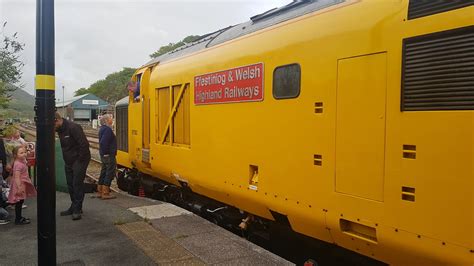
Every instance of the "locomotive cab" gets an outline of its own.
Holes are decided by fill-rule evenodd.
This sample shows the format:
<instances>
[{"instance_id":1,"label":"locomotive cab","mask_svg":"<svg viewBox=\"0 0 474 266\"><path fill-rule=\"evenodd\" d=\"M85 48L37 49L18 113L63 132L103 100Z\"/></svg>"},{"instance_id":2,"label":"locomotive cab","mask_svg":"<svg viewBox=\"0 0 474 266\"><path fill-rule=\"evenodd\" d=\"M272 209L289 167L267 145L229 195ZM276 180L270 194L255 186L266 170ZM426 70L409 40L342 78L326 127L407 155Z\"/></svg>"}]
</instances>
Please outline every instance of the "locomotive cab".
<instances>
[{"instance_id":1,"label":"locomotive cab","mask_svg":"<svg viewBox=\"0 0 474 266\"><path fill-rule=\"evenodd\" d=\"M135 90L130 92L129 97L124 98L123 100L128 102L128 114L133 114L131 118L128 121L128 137L130 150L129 151L129 163L135 167L145 168L150 168L150 93L148 87L150 76L153 66L146 66L137 70L132 79L137 86Z\"/></svg>"}]
</instances>

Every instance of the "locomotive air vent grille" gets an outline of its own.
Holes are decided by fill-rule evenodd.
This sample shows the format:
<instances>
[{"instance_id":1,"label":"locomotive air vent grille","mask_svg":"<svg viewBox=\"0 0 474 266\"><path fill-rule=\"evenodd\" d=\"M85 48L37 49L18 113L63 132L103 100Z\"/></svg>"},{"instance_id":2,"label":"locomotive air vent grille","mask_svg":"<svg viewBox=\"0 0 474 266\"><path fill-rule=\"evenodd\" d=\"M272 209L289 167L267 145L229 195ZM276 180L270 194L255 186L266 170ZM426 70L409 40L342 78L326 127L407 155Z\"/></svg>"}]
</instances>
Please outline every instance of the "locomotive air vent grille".
<instances>
[{"instance_id":1,"label":"locomotive air vent grille","mask_svg":"<svg viewBox=\"0 0 474 266\"><path fill-rule=\"evenodd\" d=\"M315 105L315 113L319 114L322 113L323 113L323 103L321 102L316 102Z\"/></svg>"},{"instance_id":2,"label":"locomotive air vent grille","mask_svg":"<svg viewBox=\"0 0 474 266\"><path fill-rule=\"evenodd\" d=\"M474 0L410 0L408 12L408 19L413 19L421 17L449 11L452 10L469 6L474 4Z\"/></svg>"},{"instance_id":3,"label":"locomotive air vent grille","mask_svg":"<svg viewBox=\"0 0 474 266\"><path fill-rule=\"evenodd\" d=\"M416 159L416 146L414 145L403 145L403 158L410 159Z\"/></svg>"},{"instance_id":4,"label":"locomotive air vent grille","mask_svg":"<svg viewBox=\"0 0 474 266\"><path fill-rule=\"evenodd\" d=\"M322 155L314 155L314 165L318 166L322 166Z\"/></svg>"},{"instance_id":5,"label":"locomotive air vent grille","mask_svg":"<svg viewBox=\"0 0 474 266\"><path fill-rule=\"evenodd\" d=\"M415 202L415 188L411 187L402 187L402 200L409 201Z\"/></svg>"},{"instance_id":6,"label":"locomotive air vent grille","mask_svg":"<svg viewBox=\"0 0 474 266\"><path fill-rule=\"evenodd\" d=\"M117 145L117 149L121 151L128 152L128 108L126 107L117 107L116 110L116 133Z\"/></svg>"},{"instance_id":7,"label":"locomotive air vent grille","mask_svg":"<svg viewBox=\"0 0 474 266\"><path fill-rule=\"evenodd\" d=\"M474 110L474 26L470 26L463 28L410 38L403 40L403 63L402 86L402 94L401 111L442 110Z\"/></svg>"}]
</instances>

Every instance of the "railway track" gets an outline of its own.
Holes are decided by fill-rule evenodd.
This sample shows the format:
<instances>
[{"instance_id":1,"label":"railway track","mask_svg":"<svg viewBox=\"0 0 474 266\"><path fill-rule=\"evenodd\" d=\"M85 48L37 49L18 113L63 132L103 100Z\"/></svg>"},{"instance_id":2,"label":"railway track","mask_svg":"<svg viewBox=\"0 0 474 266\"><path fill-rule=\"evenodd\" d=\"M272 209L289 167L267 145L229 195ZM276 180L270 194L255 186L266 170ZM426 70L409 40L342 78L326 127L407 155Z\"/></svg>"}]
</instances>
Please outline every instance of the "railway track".
<instances>
[{"instance_id":1,"label":"railway track","mask_svg":"<svg viewBox=\"0 0 474 266\"><path fill-rule=\"evenodd\" d=\"M91 131L84 131L85 134L89 142L91 148L98 149L99 147L98 133L95 133ZM21 125L16 127L22 132L26 134L31 136L36 137L36 128L35 126L27 125Z\"/></svg>"},{"instance_id":2,"label":"railway track","mask_svg":"<svg viewBox=\"0 0 474 266\"><path fill-rule=\"evenodd\" d=\"M98 151L99 147L98 138L93 136L97 136L97 132L95 133L91 131L85 131L86 136L89 141L90 145L91 155L92 157L89 164L86 175L86 183L97 183L100 175L101 166L102 162L98 159L99 157ZM16 127L28 136L27 139L30 140L36 140L36 127L29 125L21 125ZM120 192L116 183L116 178L114 178L111 185L111 189L115 192Z\"/></svg>"},{"instance_id":3,"label":"railway track","mask_svg":"<svg viewBox=\"0 0 474 266\"><path fill-rule=\"evenodd\" d=\"M89 183L97 183L100 175L100 171L101 167L102 164L100 160L93 158L91 158L91 159L86 176L89 180ZM117 185L115 177L111 185L111 190L118 193L120 190Z\"/></svg>"}]
</instances>

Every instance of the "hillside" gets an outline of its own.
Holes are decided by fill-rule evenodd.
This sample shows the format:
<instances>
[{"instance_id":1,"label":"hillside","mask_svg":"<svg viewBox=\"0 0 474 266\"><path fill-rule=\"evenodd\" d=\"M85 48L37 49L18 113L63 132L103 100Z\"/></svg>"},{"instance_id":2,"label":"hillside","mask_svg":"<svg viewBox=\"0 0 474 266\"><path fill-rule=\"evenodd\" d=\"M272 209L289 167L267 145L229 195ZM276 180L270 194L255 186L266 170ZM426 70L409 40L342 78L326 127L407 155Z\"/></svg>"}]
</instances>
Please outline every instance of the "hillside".
<instances>
[{"instance_id":1,"label":"hillside","mask_svg":"<svg viewBox=\"0 0 474 266\"><path fill-rule=\"evenodd\" d=\"M5 118L27 118L31 119L34 117L34 113L35 97L31 95L25 91L21 89L17 88L13 93L12 91L12 96L11 100L7 109L0 110L0 114Z\"/></svg>"}]
</instances>

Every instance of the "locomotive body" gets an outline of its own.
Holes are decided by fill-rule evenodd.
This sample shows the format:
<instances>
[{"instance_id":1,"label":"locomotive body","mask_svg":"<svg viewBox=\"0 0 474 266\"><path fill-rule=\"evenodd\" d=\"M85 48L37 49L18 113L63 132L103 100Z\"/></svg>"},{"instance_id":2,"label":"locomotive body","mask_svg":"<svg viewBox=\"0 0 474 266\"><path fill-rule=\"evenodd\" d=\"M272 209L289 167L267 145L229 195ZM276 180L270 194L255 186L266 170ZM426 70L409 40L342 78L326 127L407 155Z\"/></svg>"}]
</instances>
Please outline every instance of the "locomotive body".
<instances>
[{"instance_id":1,"label":"locomotive body","mask_svg":"<svg viewBox=\"0 0 474 266\"><path fill-rule=\"evenodd\" d=\"M411 1L334 1L296 1L285 7L253 17L252 21L210 34L192 44L151 61L138 70L132 78L139 83L140 97L136 100L132 95L117 106L117 126L119 141L118 164L124 167L236 208L254 216L270 220L284 220L295 232L340 246L376 260L401 265L472 264L474 260L473 246L474 140L474 87L471 74L474 63L472 44L474 34L473 5L457 6L426 15Z\"/></svg>"}]
</instances>

